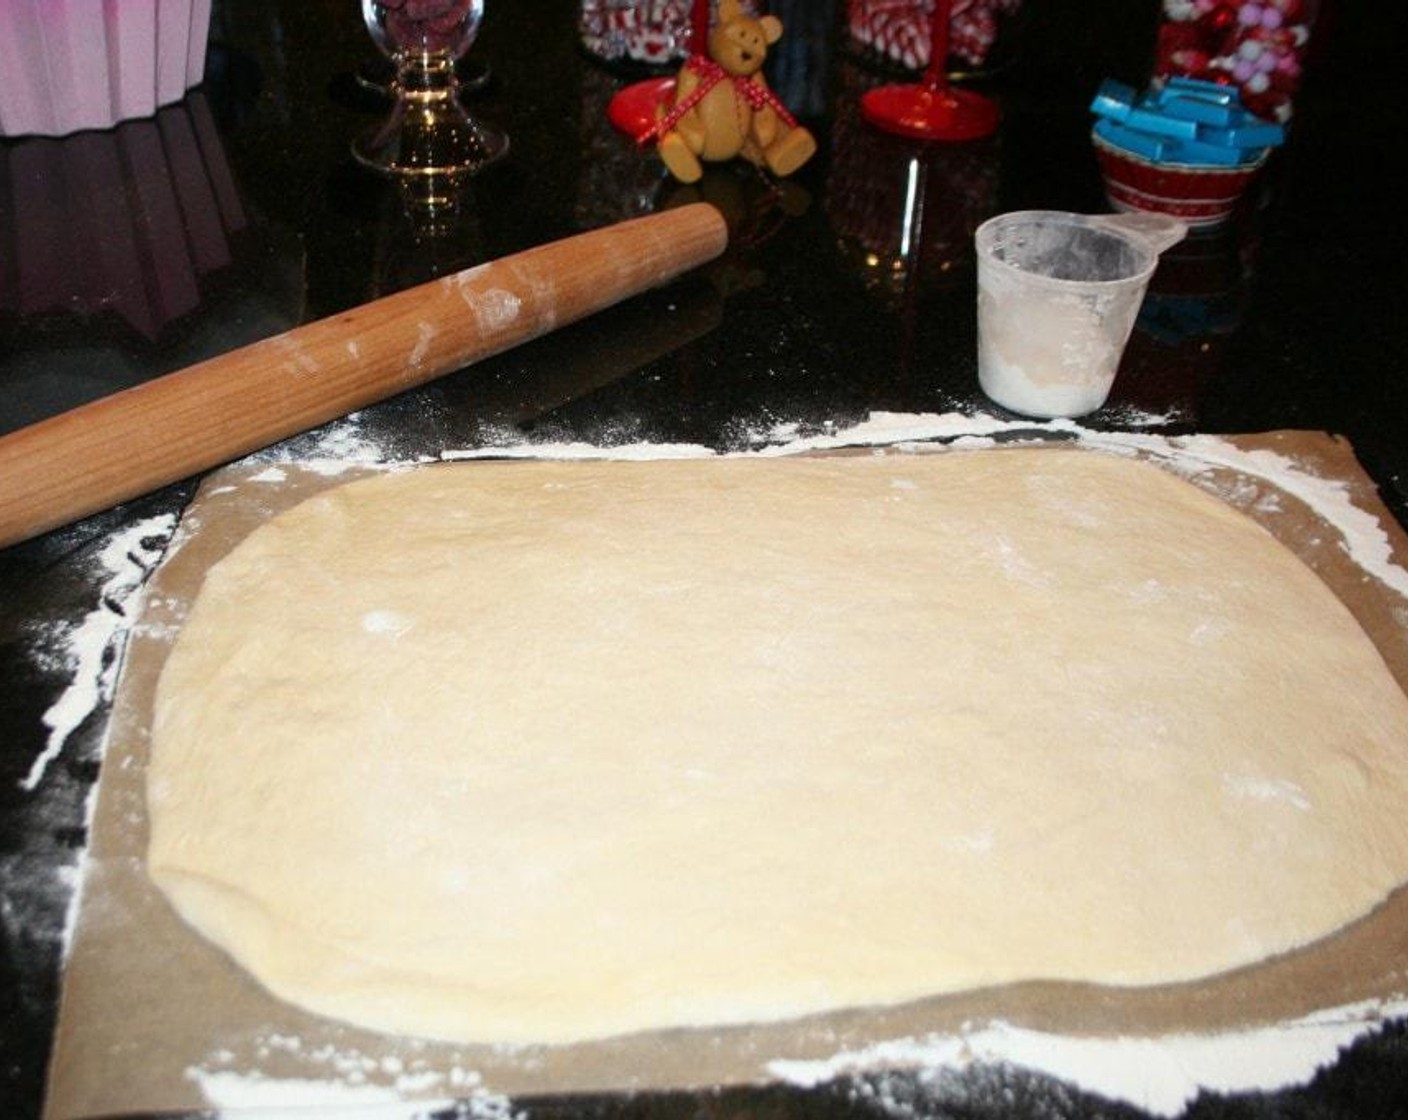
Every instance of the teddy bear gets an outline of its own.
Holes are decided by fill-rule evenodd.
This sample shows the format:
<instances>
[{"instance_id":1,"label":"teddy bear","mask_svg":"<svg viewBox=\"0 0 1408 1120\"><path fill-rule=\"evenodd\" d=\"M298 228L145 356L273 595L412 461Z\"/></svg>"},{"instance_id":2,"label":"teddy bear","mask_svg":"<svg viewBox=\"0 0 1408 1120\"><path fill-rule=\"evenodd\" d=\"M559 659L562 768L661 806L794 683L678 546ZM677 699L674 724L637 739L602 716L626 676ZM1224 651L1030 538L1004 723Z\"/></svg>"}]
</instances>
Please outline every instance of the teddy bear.
<instances>
[{"instance_id":1,"label":"teddy bear","mask_svg":"<svg viewBox=\"0 0 1408 1120\"><path fill-rule=\"evenodd\" d=\"M672 106L657 123L658 151L671 174L682 183L694 183L702 177L702 161L723 161L741 157L780 176L790 175L808 161L817 149L813 135L796 121L770 89L761 71L770 46L778 41L784 27L774 15L753 16L744 11L737 0L720 0L717 19L707 38L707 56L693 55L677 76Z\"/></svg>"}]
</instances>

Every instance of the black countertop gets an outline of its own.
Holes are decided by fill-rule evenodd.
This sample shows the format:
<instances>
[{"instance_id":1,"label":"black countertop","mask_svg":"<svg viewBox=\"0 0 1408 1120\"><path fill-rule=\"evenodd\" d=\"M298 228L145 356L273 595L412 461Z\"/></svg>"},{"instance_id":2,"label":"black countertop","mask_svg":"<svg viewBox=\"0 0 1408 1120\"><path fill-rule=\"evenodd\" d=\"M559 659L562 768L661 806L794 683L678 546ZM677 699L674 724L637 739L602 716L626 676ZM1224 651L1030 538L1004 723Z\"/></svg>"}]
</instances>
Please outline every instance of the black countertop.
<instances>
[{"instance_id":1,"label":"black countertop","mask_svg":"<svg viewBox=\"0 0 1408 1120\"><path fill-rule=\"evenodd\" d=\"M782 187L739 165L712 168L699 189L681 188L605 123L606 102L625 80L579 49L571 0L492 2L472 59L490 64L492 82L469 103L513 138L509 158L483 172L436 231L417 226L393 186L354 164L347 146L384 108L353 76L376 57L353 4L217 0L205 84L184 103L107 133L0 141L0 433L195 361L461 267L697 196L716 202L729 216L733 240L725 257L670 286L363 412L355 432L382 454L400 457L523 439L686 442L737 449L777 424L842 428L877 410L1004 414L976 388L972 228L1003 209L1106 209L1088 134L1090 95L1105 76L1141 85L1148 73L1158 12L1152 0L1029 0L1015 58L984 84L1005 112L997 138L969 145L924 146L882 136L857 121L856 98L881 75L841 47L838 0L774 4L789 26L773 82L819 136L820 155ZM1401 35L1393 19L1363 5L1326 4L1290 136L1229 228L1188 240L1162 264L1109 404L1082 424L1168 433L1316 429L1347 436L1396 516L1408 515L1408 361L1400 319L1405 230L1389 156L1402 133ZM0 1114L21 1117L38 1113L55 1010L70 870L85 841L85 802L98 773L104 698L49 757L51 709L79 675L66 637L102 604L109 568L98 557L121 529L182 508L192 479L0 553L0 937ZM1189 1116L1408 1115L1408 1035L1393 1025L1367 1039L1308 1088L1242 1099L1200 1098ZM883 1109L855 1084L806 1091L780 1089L529 1104L531 1112L607 1115L858 1115ZM1135 1115L1033 1076L996 1073L939 1102L915 1087L888 1105L914 1115ZM918 243L900 252L906 182L923 184ZM301 438L322 453L338 445L336 428Z\"/></svg>"}]
</instances>

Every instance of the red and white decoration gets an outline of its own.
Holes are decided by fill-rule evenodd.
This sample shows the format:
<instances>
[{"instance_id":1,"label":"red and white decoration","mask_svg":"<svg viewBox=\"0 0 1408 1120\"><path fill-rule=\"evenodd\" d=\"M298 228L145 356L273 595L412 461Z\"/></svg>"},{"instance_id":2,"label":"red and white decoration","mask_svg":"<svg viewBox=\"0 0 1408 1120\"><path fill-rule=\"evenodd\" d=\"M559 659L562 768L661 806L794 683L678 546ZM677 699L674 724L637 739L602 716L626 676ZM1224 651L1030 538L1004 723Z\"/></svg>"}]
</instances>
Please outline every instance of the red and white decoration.
<instances>
[{"instance_id":1,"label":"red and white decoration","mask_svg":"<svg viewBox=\"0 0 1408 1120\"><path fill-rule=\"evenodd\" d=\"M579 30L584 46L599 57L612 61L625 61L660 66L676 62L688 56L692 48L697 5L688 0L582 0L579 18ZM757 5L751 0L741 0L742 7L751 14L757 14Z\"/></svg>"},{"instance_id":2,"label":"red and white decoration","mask_svg":"<svg viewBox=\"0 0 1408 1120\"><path fill-rule=\"evenodd\" d=\"M934 8L933 0L848 0L848 31L854 41L911 70L924 70L929 66L931 50L931 19ZM954 0L950 24L950 56L975 69L985 63L996 41L1004 21L1020 9L1021 0Z\"/></svg>"},{"instance_id":3,"label":"red and white decoration","mask_svg":"<svg viewBox=\"0 0 1408 1120\"><path fill-rule=\"evenodd\" d=\"M1293 97L1300 83L1302 66L1318 6L1317 0L1163 0L1163 15L1157 42L1154 77L1183 76L1219 82L1237 88L1247 109L1261 117L1283 122L1291 116Z\"/></svg>"}]
</instances>

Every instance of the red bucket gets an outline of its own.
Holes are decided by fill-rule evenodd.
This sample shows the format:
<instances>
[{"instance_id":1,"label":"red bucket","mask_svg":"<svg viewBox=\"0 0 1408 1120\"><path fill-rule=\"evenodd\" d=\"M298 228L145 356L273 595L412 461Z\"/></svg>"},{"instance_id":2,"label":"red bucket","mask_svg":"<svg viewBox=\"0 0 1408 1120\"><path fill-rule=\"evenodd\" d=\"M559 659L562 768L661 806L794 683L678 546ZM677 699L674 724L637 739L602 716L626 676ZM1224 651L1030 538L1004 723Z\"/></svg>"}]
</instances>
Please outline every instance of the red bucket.
<instances>
[{"instance_id":1,"label":"red bucket","mask_svg":"<svg viewBox=\"0 0 1408 1120\"><path fill-rule=\"evenodd\" d=\"M1262 152L1254 161L1233 166L1206 164L1184 164L1153 161L1113 145L1098 135L1091 135L1111 205L1118 209L1156 212L1177 217L1193 227L1210 227L1229 220L1245 192L1269 157L1269 150Z\"/></svg>"}]
</instances>

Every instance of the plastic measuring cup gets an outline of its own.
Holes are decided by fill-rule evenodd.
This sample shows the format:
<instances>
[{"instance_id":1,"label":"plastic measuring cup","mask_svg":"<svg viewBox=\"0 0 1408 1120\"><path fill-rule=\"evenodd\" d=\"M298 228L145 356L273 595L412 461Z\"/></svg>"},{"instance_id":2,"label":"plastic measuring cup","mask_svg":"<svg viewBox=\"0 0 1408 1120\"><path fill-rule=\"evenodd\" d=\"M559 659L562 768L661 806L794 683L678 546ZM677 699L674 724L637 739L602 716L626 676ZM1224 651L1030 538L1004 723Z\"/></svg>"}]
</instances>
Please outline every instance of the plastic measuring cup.
<instances>
[{"instance_id":1,"label":"plastic measuring cup","mask_svg":"<svg viewBox=\"0 0 1408 1120\"><path fill-rule=\"evenodd\" d=\"M1106 401L1160 252L1184 238L1188 226L1174 218L1150 213L1084 215L1058 211L1016 211L995 216L979 227L975 235L978 265L978 369L981 388L994 402L1023 415L1044 418L1079 416L1097 409Z\"/></svg>"}]
</instances>

